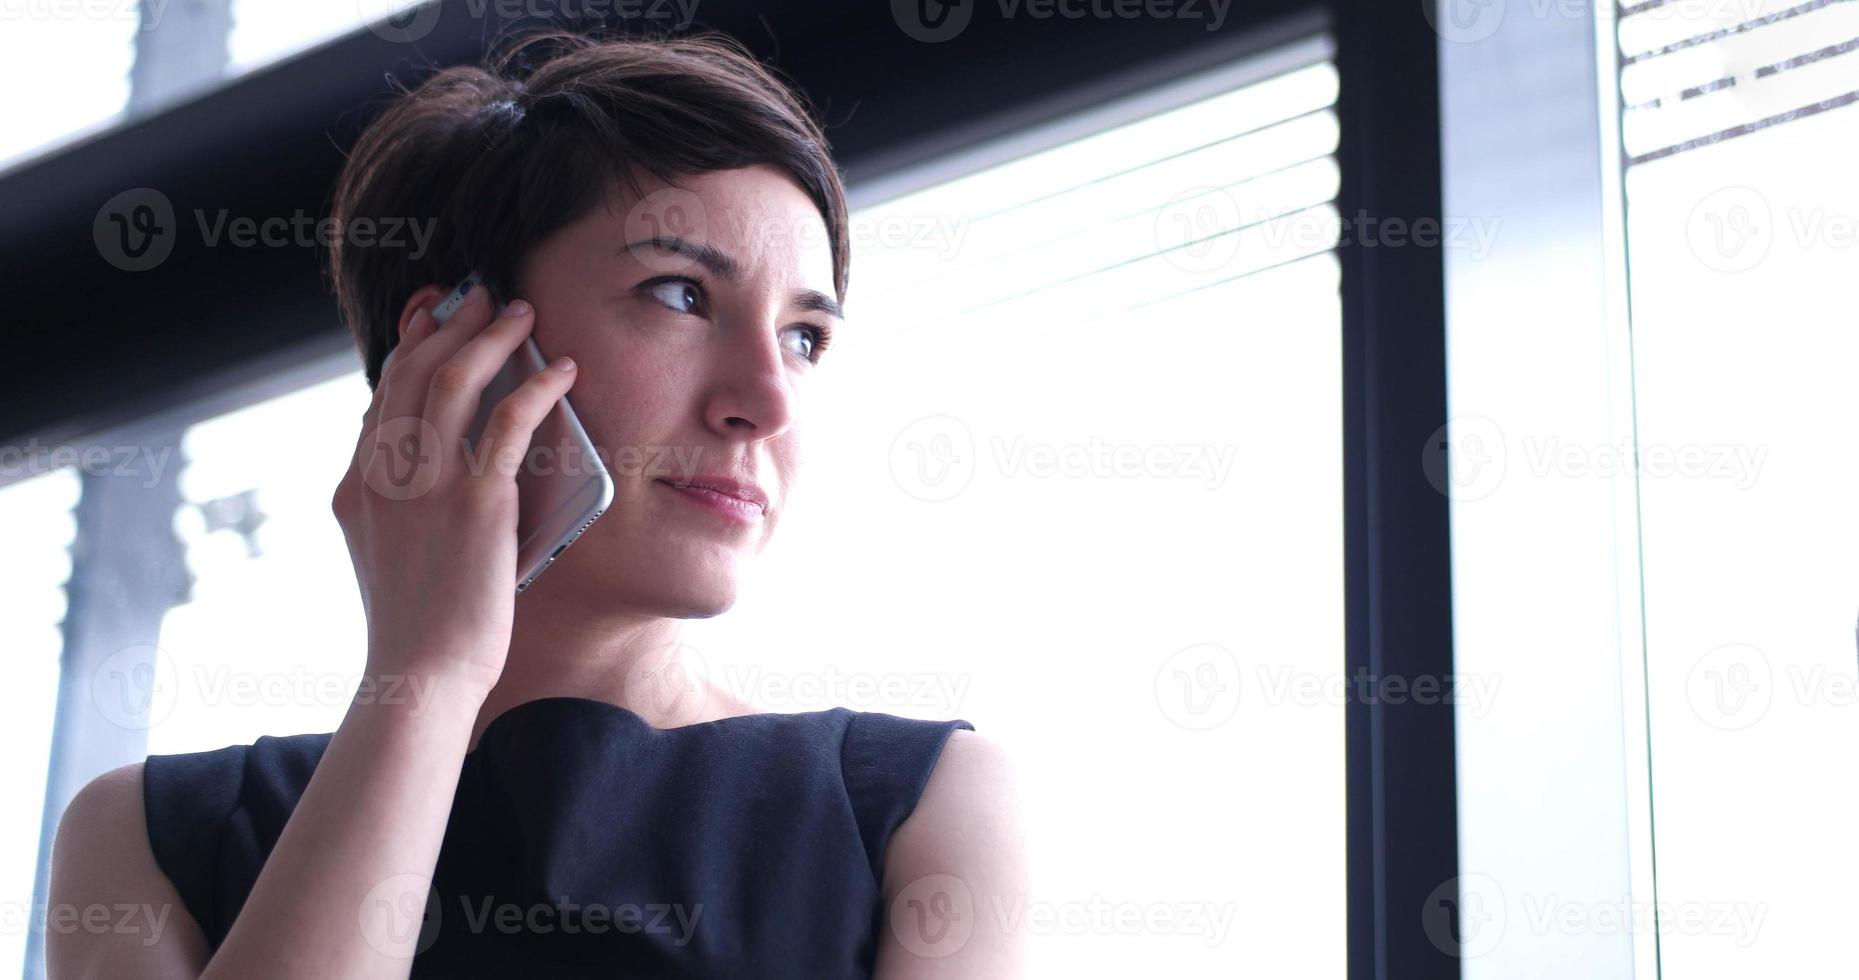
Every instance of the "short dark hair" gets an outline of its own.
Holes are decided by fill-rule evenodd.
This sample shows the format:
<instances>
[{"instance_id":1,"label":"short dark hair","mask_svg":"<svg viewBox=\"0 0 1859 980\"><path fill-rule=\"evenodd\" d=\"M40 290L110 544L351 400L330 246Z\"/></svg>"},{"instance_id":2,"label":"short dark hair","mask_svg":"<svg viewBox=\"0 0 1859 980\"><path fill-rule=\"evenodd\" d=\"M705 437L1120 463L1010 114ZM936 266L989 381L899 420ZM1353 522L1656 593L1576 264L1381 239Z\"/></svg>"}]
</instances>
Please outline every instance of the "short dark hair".
<instances>
[{"instance_id":1,"label":"short dark hair","mask_svg":"<svg viewBox=\"0 0 1859 980\"><path fill-rule=\"evenodd\" d=\"M475 268L498 295L507 297L523 258L536 243L592 210L616 181L637 197L639 171L676 186L680 177L761 164L770 164L790 175L818 206L831 239L835 292L843 304L848 280L848 218L843 186L822 131L804 97L733 38L715 31L676 37L600 37L552 31L519 37L480 66L446 67L395 98L361 133L337 180L331 214L337 228L361 221L422 221L432 229L429 246L416 258L403 250L357 246L336 235L327 259L341 316L357 342L370 388L378 384L382 363L398 339L397 324L408 295L425 283L454 283Z\"/></svg>"}]
</instances>

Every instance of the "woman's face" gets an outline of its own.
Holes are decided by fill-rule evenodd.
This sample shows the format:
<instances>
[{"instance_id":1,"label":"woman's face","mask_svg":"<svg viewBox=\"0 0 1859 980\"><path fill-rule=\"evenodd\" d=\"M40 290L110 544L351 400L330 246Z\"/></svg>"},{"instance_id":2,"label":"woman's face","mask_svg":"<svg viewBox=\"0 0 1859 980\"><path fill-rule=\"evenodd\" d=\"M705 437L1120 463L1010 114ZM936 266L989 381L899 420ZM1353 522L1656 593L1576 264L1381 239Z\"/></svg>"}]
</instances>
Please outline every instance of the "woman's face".
<instances>
[{"instance_id":1,"label":"woman's face","mask_svg":"<svg viewBox=\"0 0 1859 980\"><path fill-rule=\"evenodd\" d=\"M718 615L734 603L741 573L774 534L801 464L801 409L829 333L840 328L828 231L817 207L791 178L769 165L685 177L677 188L642 174L640 198L616 188L604 205L540 243L524 261L516 292L537 310L534 337L547 358L569 354L580 368L568 399L612 472L616 494L606 514L531 587L605 607L687 618ZM675 484L720 477L754 488L767 500L764 508L738 505Z\"/></svg>"}]
</instances>

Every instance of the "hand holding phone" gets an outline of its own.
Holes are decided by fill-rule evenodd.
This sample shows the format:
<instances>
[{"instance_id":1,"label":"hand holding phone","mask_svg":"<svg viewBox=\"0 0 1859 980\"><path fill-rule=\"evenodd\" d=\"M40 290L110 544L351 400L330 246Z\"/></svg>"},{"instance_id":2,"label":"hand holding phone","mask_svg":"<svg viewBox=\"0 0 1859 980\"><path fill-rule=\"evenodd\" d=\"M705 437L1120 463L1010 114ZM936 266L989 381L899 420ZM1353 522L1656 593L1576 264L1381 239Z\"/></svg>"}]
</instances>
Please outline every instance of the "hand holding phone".
<instances>
[{"instance_id":1,"label":"hand holding phone","mask_svg":"<svg viewBox=\"0 0 1859 980\"><path fill-rule=\"evenodd\" d=\"M401 338L375 386L348 471L337 486L331 506L347 540L367 621L367 668L370 676L425 677L450 696L483 699L499 680L509 651L516 597L512 584L534 576L529 563L519 563L521 451L533 445L577 378L574 364L565 362L534 371L501 397L487 395L488 384L523 347L535 328L536 314L525 305L497 308L481 287L446 312L459 314L450 329L440 328L427 308L418 308L402 327ZM473 454L467 447L467 432L474 431L486 454ZM431 382L444 369L455 383L436 389Z\"/></svg>"},{"instance_id":2,"label":"hand holding phone","mask_svg":"<svg viewBox=\"0 0 1859 980\"><path fill-rule=\"evenodd\" d=\"M564 394L537 428L516 479L519 496L518 551L516 592L521 593L612 504L614 484L595 447ZM548 363L531 334L486 387L466 439L475 453L495 405ZM475 270L434 309L434 321L442 326L482 279Z\"/></svg>"}]
</instances>

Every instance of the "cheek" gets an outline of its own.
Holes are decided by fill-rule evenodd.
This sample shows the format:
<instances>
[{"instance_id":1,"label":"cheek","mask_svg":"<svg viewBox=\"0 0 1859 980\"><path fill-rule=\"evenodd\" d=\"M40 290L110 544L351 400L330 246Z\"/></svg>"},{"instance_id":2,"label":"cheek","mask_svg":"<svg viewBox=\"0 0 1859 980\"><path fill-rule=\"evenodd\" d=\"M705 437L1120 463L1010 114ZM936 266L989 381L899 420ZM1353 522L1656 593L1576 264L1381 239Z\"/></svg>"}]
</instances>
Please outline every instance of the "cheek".
<instances>
[{"instance_id":1,"label":"cheek","mask_svg":"<svg viewBox=\"0 0 1859 980\"><path fill-rule=\"evenodd\" d=\"M802 432L804 427L797 424L792 426L770 445L772 468L784 492L795 485L805 467L805 442Z\"/></svg>"},{"instance_id":2,"label":"cheek","mask_svg":"<svg viewBox=\"0 0 1859 980\"><path fill-rule=\"evenodd\" d=\"M568 397L577 414L595 442L608 452L638 451L674 444L672 437L680 431L682 418L691 411L693 377L680 359L670 356L661 346L633 339L612 338L584 346L584 351L574 354L582 369Z\"/></svg>"}]
</instances>

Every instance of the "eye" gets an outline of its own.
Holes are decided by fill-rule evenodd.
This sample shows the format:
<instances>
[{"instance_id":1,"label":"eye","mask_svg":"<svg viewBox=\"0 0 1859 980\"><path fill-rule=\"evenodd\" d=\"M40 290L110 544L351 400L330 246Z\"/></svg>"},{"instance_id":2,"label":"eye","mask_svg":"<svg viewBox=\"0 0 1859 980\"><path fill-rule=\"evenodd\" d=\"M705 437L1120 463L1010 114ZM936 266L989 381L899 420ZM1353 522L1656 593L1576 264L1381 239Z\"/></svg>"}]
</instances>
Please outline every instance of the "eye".
<instances>
[{"instance_id":1,"label":"eye","mask_svg":"<svg viewBox=\"0 0 1859 980\"><path fill-rule=\"evenodd\" d=\"M704 315L705 300L702 280L684 276L667 276L647 281L638 287L656 302L677 313L688 315ZM810 363L818 363L830 343L832 331L828 326L803 323L790 326L784 333L792 342L789 349Z\"/></svg>"},{"instance_id":2,"label":"eye","mask_svg":"<svg viewBox=\"0 0 1859 980\"><path fill-rule=\"evenodd\" d=\"M684 277L670 277L651 281L645 285L645 291L658 302L675 312L693 314L699 312L703 299L700 282Z\"/></svg>"},{"instance_id":3,"label":"eye","mask_svg":"<svg viewBox=\"0 0 1859 980\"><path fill-rule=\"evenodd\" d=\"M831 332L829 328L807 324L801 324L791 328L790 336L801 341L793 347L800 356L813 363L818 363L823 353L829 345Z\"/></svg>"}]
</instances>

